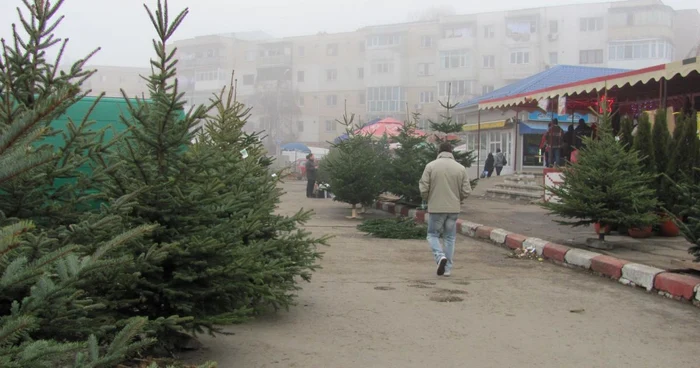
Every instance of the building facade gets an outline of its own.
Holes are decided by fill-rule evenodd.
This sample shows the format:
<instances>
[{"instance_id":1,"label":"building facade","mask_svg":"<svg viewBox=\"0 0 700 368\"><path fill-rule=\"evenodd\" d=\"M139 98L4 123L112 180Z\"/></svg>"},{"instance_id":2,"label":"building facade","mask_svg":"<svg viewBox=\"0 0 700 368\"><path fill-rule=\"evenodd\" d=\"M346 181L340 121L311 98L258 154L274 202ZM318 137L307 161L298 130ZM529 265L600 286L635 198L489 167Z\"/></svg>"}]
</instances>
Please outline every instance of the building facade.
<instances>
[{"instance_id":1,"label":"building facade","mask_svg":"<svg viewBox=\"0 0 700 368\"><path fill-rule=\"evenodd\" d=\"M343 115L353 115L356 124L385 116L405 120L419 114L417 124L427 129L429 119L437 120L443 109L440 103L467 101L559 64L635 69L684 58L700 41L700 18L697 11L676 11L657 0L631 0L611 3L598 3L451 16L432 21L365 27L354 32L312 35L277 39L261 33L204 36L175 42L181 63L178 69L181 85L190 104L205 103L229 81L235 69L239 99L253 108L249 130L265 130L271 146L296 141L323 147L344 132ZM511 151L514 137L494 137L493 142L500 141L504 151Z\"/></svg>"}]
</instances>

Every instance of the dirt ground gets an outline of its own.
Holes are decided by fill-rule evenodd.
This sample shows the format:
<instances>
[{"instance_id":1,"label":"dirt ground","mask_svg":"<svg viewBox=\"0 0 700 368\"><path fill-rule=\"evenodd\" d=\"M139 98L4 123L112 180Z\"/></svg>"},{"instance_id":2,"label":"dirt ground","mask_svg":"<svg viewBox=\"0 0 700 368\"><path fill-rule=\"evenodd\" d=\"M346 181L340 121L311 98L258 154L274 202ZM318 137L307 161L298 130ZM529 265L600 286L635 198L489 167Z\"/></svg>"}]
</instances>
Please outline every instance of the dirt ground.
<instances>
[{"instance_id":1,"label":"dirt ground","mask_svg":"<svg viewBox=\"0 0 700 368\"><path fill-rule=\"evenodd\" d=\"M438 277L426 241L379 240L363 235L354 228L357 223L343 217L348 214L347 206L328 200L306 200L302 182L285 183L287 192L279 213L293 213L301 207L314 209L316 214L307 227L316 234L335 234L321 262L323 267L299 293L298 306L289 311L266 316L251 323L226 328L235 335L200 338L206 348L184 358L194 363L213 359L223 368L304 367L474 367L478 368L531 367L700 367L700 309L627 287L613 281L544 262L507 258L507 250L459 236L452 278ZM368 216L385 216L379 210Z\"/></svg>"}]
</instances>

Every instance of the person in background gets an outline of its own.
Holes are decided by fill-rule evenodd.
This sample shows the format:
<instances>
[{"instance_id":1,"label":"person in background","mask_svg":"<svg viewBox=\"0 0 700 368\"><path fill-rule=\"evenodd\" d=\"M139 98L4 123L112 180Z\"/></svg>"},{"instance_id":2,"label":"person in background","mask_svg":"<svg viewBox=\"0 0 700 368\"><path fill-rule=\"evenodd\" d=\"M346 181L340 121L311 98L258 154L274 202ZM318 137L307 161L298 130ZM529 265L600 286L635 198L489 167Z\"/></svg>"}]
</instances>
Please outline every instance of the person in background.
<instances>
[{"instance_id":1,"label":"person in background","mask_svg":"<svg viewBox=\"0 0 700 368\"><path fill-rule=\"evenodd\" d=\"M432 250L437 267L437 276L450 276L453 265L453 259L457 228L457 222L462 202L467 199L471 191L470 181L466 168L454 160L451 143L443 142L439 147L439 153L437 159L427 164L419 182L419 188L422 198L427 201L428 222L427 239ZM439 243L440 234L442 234L444 242L444 249Z\"/></svg>"},{"instance_id":2,"label":"person in background","mask_svg":"<svg viewBox=\"0 0 700 368\"><path fill-rule=\"evenodd\" d=\"M549 166L552 167L559 165L561 157L561 150L563 133L562 129L558 126L558 119L554 118L552 121L548 130L543 137L541 144L542 147L545 142L549 145Z\"/></svg>"},{"instance_id":3,"label":"person in background","mask_svg":"<svg viewBox=\"0 0 700 368\"><path fill-rule=\"evenodd\" d=\"M583 137L586 136L590 137L593 131L586 124L583 118L578 120L578 124L574 131L575 133L575 147L577 150L581 148L583 144Z\"/></svg>"},{"instance_id":4,"label":"person in background","mask_svg":"<svg viewBox=\"0 0 700 368\"><path fill-rule=\"evenodd\" d=\"M563 147L563 156L566 161L570 161L571 155L575 149L576 139L575 130L573 124L568 126L567 132L564 134L563 139L564 142Z\"/></svg>"},{"instance_id":5,"label":"person in background","mask_svg":"<svg viewBox=\"0 0 700 368\"><path fill-rule=\"evenodd\" d=\"M485 162L484 169L482 177L490 178L491 177L494 170L494 157L492 153L489 153Z\"/></svg>"},{"instance_id":6,"label":"person in background","mask_svg":"<svg viewBox=\"0 0 700 368\"><path fill-rule=\"evenodd\" d=\"M500 176L501 173L503 168L507 163L507 161L504 154L502 153L500 148L496 148L496 154L494 158L494 164L497 176Z\"/></svg>"},{"instance_id":7,"label":"person in background","mask_svg":"<svg viewBox=\"0 0 700 368\"><path fill-rule=\"evenodd\" d=\"M309 153L306 157L307 160L305 166L306 175L307 179L307 183L306 194L307 198L313 198L314 196L313 194L315 186L316 178L316 165L313 154Z\"/></svg>"}]
</instances>

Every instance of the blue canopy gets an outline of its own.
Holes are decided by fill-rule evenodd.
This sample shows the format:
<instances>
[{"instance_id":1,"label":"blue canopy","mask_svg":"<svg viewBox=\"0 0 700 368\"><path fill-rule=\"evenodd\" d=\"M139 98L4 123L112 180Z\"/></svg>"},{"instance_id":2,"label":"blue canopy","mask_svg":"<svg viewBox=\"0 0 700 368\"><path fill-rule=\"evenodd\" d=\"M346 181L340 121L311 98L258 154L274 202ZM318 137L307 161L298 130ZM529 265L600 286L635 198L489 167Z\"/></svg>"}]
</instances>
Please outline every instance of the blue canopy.
<instances>
[{"instance_id":1,"label":"blue canopy","mask_svg":"<svg viewBox=\"0 0 700 368\"><path fill-rule=\"evenodd\" d=\"M298 151L307 153L311 153L311 152L310 148L306 145L302 143L288 143L284 145L281 148L282 151Z\"/></svg>"}]
</instances>

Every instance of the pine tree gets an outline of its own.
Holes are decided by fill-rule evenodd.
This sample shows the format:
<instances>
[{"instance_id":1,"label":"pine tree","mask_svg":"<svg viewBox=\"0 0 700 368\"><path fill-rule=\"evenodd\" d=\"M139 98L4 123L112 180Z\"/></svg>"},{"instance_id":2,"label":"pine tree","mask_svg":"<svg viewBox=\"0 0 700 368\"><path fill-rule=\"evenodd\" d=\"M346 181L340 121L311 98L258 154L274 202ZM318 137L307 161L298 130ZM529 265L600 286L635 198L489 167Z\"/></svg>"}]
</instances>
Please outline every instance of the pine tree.
<instances>
[{"instance_id":1,"label":"pine tree","mask_svg":"<svg viewBox=\"0 0 700 368\"><path fill-rule=\"evenodd\" d=\"M64 132L58 132L50 126L51 121L84 95L80 90L81 83L93 73L83 70L85 59L78 62L67 72L58 72L58 63L67 43L52 34L61 19L53 20L63 2L24 1L26 13L20 11L21 27L13 26L13 42L9 45L3 41L0 67L0 257L0 367L111 367L154 341L135 337L142 334L146 319L140 318L119 321L105 320L102 312L106 306L96 301L83 287L97 274L129 261L112 255L126 244L135 241L151 230L148 225L117 231L97 221L87 222L93 229L113 234L100 240L92 239L90 252L72 240L71 234L93 200L100 197L94 193L102 173L85 174L78 171L107 149L102 143L100 132L89 131L90 123L84 120L82 125L70 124ZM57 134L63 134L64 146L52 147L44 143ZM59 57L52 62L46 59L47 50L60 43Z\"/></svg>"},{"instance_id":2,"label":"pine tree","mask_svg":"<svg viewBox=\"0 0 700 368\"><path fill-rule=\"evenodd\" d=\"M695 262L700 262L700 183L691 183L687 182L681 183L676 183L669 180L673 186L674 192L677 196L678 202L688 204L679 212L669 214L679 227L682 235L691 245L687 251L695 257ZM684 222L675 215L680 215L681 218L685 218ZM695 172L700 171L700 168L696 168Z\"/></svg>"},{"instance_id":3,"label":"pine tree","mask_svg":"<svg viewBox=\"0 0 700 368\"><path fill-rule=\"evenodd\" d=\"M664 174L669 168L669 153L671 137L668 127L666 114L666 110L661 109L657 111L652 132L653 156L657 175L655 182L656 193L661 205L673 202L668 196L672 189L670 184Z\"/></svg>"},{"instance_id":4,"label":"pine tree","mask_svg":"<svg viewBox=\"0 0 700 368\"><path fill-rule=\"evenodd\" d=\"M176 79L176 51L167 51L168 42L187 14L186 10L169 19L167 4L160 1L154 12L146 8L159 37L154 42L156 57L151 63L153 72L147 79L151 99L129 103L129 115L121 120L131 128L129 135L105 164L121 163L105 189L113 199L133 193L137 206L123 217L128 225L157 224L157 229L143 242L133 244L129 250L134 259L146 258L155 251L163 255L148 267L139 271L140 278L129 279L132 283L115 289L103 290L122 318L141 314L162 323L155 332L162 347L168 349L177 348L195 333L220 331L218 326L244 321L267 308L286 308L293 303L298 278L308 281L319 257L316 246L325 243L325 238L316 239L297 227L310 217L306 211L290 217L273 214L282 192L270 168L272 161L266 154L258 135L246 135L241 132L249 111L236 101L232 94L213 96L211 105L195 107L184 114L184 100ZM198 128L205 121L204 134L200 134Z\"/></svg>"},{"instance_id":5,"label":"pine tree","mask_svg":"<svg viewBox=\"0 0 700 368\"><path fill-rule=\"evenodd\" d=\"M643 113L639 118L637 128L637 132L634 138L633 149L637 151L642 162L642 167L645 172L652 174L656 172L654 157L654 148L652 138L652 128L648 113ZM611 156L612 160L616 156Z\"/></svg>"},{"instance_id":6,"label":"pine tree","mask_svg":"<svg viewBox=\"0 0 700 368\"><path fill-rule=\"evenodd\" d=\"M625 116L621 118L620 131L620 142L628 149L632 149L634 142L633 132L634 128L633 120L629 116Z\"/></svg>"},{"instance_id":7,"label":"pine tree","mask_svg":"<svg viewBox=\"0 0 700 368\"><path fill-rule=\"evenodd\" d=\"M439 102L445 112L440 115L441 121L437 122L430 121L431 129L436 132L435 137L435 142L432 146L436 158L438 154L438 148L441 143L446 142L450 143L454 150L462 141L459 139L449 139L451 135L456 136L457 133L463 132L464 124L456 122L452 116L451 111L459 105L459 103L450 104L449 96L447 102ZM470 168L475 160L474 151L453 151L453 155L456 161L461 164L466 168ZM474 178L471 183L473 189L478 182L478 178Z\"/></svg>"},{"instance_id":8,"label":"pine tree","mask_svg":"<svg viewBox=\"0 0 700 368\"><path fill-rule=\"evenodd\" d=\"M672 185L666 196L665 208L674 213L678 214L685 210L690 204L684 201L680 200L681 193L678 192L679 188L685 186L689 186L693 184L697 175L695 168L700 167L700 162L698 162L698 151L700 151L700 142L698 141L696 124L694 120L683 114L679 114L676 118L676 122L672 140L669 145L669 153L670 159L668 165L667 176L678 185Z\"/></svg>"},{"instance_id":9,"label":"pine tree","mask_svg":"<svg viewBox=\"0 0 700 368\"><path fill-rule=\"evenodd\" d=\"M412 205L420 205L422 201L418 184L421 176L426 165L437 157L435 147L429 144L426 137L417 135L416 133L417 127L416 122L420 120L420 115L416 113L411 121L405 122L399 133L395 138L396 142L399 143L399 147L394 150L387 181L388 191L400 197L402 202Z\"/></svg>"},{"instance_id":10,"label":"pine tree","mask_svg":"<svg viewBox=\"0 0 700 368\"><path fill-rule=\"evenodd\" d=\"M385 138L378 142L373 139L372 135L358 134L354 132L359 129L354 123L354 114L348 116L346 111L343 117L343 121L337 121L345 127L348 138L332 145L330 154L325 158L321 169L326 172L329 178L331 190L334 195L334 200L350 204L352 208L351 219L360 218L357 214L357 206L361 205L366 207L376 200L379 195L385 191L386 186L385 171L388 161L388 149Z\"/></svg>"},{"instance_id":11,"label":"pine tree","mask_svg":"<svg viewBox=\"0 0 700 368\"><path fill-rule=\"evenodd\" d=\"M561 186L546 188L560 200L546 202L541 205L551 213L567 219L555 222L576 227L598 223L603 227L616 224L632 227L642 227L653 224L657 219L653 212L657 204L654 190L649 187L654 177L642 168L637 150L627 150L615 138L612 134L610 115L606 113L600 117L602 121L598 128L597 139L584 138L586 142L579 155L578 161L565 170L564 182ZM602 231L599 238L604 241L604 235Z\"/></svg>"}]
</instances>

